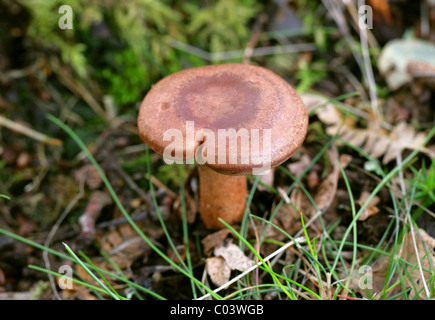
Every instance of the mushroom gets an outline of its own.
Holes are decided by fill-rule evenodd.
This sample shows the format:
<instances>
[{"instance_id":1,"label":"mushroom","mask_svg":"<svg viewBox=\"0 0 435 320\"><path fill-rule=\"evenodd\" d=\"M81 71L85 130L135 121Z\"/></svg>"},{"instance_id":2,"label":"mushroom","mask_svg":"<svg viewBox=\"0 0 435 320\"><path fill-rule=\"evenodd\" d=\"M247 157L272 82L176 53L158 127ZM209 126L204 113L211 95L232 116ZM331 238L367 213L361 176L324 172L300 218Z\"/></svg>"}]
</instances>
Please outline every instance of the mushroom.
<instances>
[{"instance_id":1,"label":"mushroom","mask_svg":"<svg viewBox=\"0 0 435 320\"><path fill-rule=\"evenodd\" d=\"M184 163L193 164L195 159L198 166L201 218L207 229L218 229L224 226L218 219L222 218L227 224L233 224L241 221L244 215L247 191L247 174L259 174L286 161L301 146L307 133L308 117L305 105L292 86L273 72L262 67L246 64L223 64L186 69L167 76L154 85L145 97L140 107L138 118L138 128L140 137L155 152L162 155L166 163Z\"/></svg>"}]
</instances>

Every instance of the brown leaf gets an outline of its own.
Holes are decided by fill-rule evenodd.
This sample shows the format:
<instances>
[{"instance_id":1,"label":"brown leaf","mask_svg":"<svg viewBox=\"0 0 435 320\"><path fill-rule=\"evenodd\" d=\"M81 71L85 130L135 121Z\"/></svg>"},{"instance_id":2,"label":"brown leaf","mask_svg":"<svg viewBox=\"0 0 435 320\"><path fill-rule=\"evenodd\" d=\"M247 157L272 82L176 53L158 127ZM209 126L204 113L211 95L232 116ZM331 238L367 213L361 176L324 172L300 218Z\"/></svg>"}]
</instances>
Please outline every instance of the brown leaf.
<instances>
[{"instance_id":1,"label":"brown leaf","mask_svg":"<svg viewBox=\"0 0 435 320\"><path fill-rule=\"evenodd\" d=\"M322 211L326 210L331 204L337 189L338 180L340 171L337 163L339 160L338 152L334 144L328 152L329 160L332 165L332 170L324 180L320 182L319 186L317 188L316 192L313 197L317 210L310 203L309 208L309 212L305 211L310 218L318 211L316 210Z\"/></svg>"},{"instance_id":2,"label":"brown leaf","mask_svg":"<svg viewBox=\"0 0 435 320\"><path fill-rule=\"evenodd\" d=\"M130 224L126 223L111 227L101 232L97 232L96 240L104 251L106 251L117 264L125 273L129 272L131 264L141 256L145 256L150 253L150 248L137 233ZM136 222L137 226L142 230L147 230L147 236L151 239L158 239L163 235L163 231L161 228L157 228L155 223L150 220L141 220ZM112 269L109 263L105 268Z\"/></svg>"},{"instance_id":3,"label":"brown leaf","mask_svg":"<svg viewBox=\"0 0 435 320\"><path fill-rule=\"evenodd\" d=\"M347 154L341 154L339 157L339 161L341 166L343 169L347 167L351 162L352 160L352 156Z\"/></svg>"},{"instance_id":4,"label":"brown leaf","mask_svg":"<svg viewBox=\"0 0 435 320\"><path fill-rule=\"evenodd\" d=\"M300 213L303 213L305 217L311 218L320 211L325 211L331 204L334 198L336 192L339 175L339 168L337 164L338 160L338 154L334 145L328 152L328 155L332 164L333 164L332 171L328 174L327 178L320 182L317 187L313 192L312 197L316 206L315 207L307 196L298 185L295 187L290 196L290 200L289 202L284 191L280 193L286 202L291 204L286 204L281 207L276 216L276 219L281 222L281 224L286 232L291 234L300 229ZM315 226L317 222L311 225Z\"/></svg>"},{"instance_id":5,"label":"brown leaf","mask_svg":"<svg viewBox=\"0 0 435 320\"><path fill-rule=\"evenodd\" d=\"M231 268L230 268L222 257L210 257L206 259L206 267L207 273L210 277L211 281L216 285L218 286L222 286L223 285L229 281L231 272Z\"/></svg>"},{"instance_id":6,"label":"brown leaf","mask_svg":"<svg viewBox=\"0 0 435 320\"><path fill-rule=\"evenodd\" d=\"M331 162L333 165L332 171L328 174L327 178L322 181L319 185L316 193L314 196L314 200L316 204L318 210L323 211L330 206L334 197L335 193L337 189L337 185L339 176L339 168L337 164L337 157L336 152L331 151L327 153L330 155Z\"/></svg>"},{"instance_id":7,"label":"brown leaf","mask_svg":"<svg viewBox=\"0 0 435 320\"><path fill-rule=\"evenodd\" d=\"M211 281L217 286L221 286L229 281L230 275L232 270L245 271L254 265L253 261L246 256L240 248L231 242L226 243L215 246L214 251L214 257L210 257L206 259L206 267L207 273L210 277ZM222 239L227 234L217 232L216 235L208 240L209 246L218 239Z\"/></svg>"},{"instance_id":8,"label":"brown leaf","mask_svg":"<svg viewBox=\"0 0 435 320\"><path fill-rule=\"evenodd\" d=\"M203 251L205 255L208 255L213 248L219 245L221 245L231 232L230 230L225 228L210 234L201 240L201 242L203 246Z\"/></svg>"},{"instance_id":9,"label":"brown leaf","mask_svg":"<svg viewBox=\"0 0 435 320\"><path fill-rule=\"evenodd\" d=\"M376 207L376 205L380 202L380 198L378 196L374 196L370 201L363 212L361 214L358 219L360 221L364 221L368 218L378 213L380 208ZM362 207L367 200L370 196L370 193L366 191L363 191L360 196L360 197L356 203L359 207L357 210Z\"/></svg>"},{"instance_id":10,"label":"brown leaf","mask_svg":"<svg viewBox=\"0 0 435 320\"><path fill-rule=\"evenodd\" d=\"M97 239L101 246L111 257L118 265L122 269L127 268L139 257L144 254L148 248L141 237L136 234L130 225L125 225L121 228L113 229L99 237Z\"/></svg>"},{"instance_id":11,"label":"brown leaf","mask_svg":"<svg viewBox=\"0 0 435 320\"><path fill-rule=\"evenodd\" d=\"M215 256L222 256L225 261L231 270L245 271L254 265L253 261L246 256L243 252L237 245L230 243L226 245L220 245L214 248L214 252Z\"/></svg>"},{"instance_id":12,"label":"brown leaf","mask_svg":"<svg viewBox=\"0 0 435 320\"><path fill-rule=\"evenodd\" d=\"M389 136L391 140L389 147L384 156L383 163L388 163L392 160L396 159L396 157L402 153L405 149L409 149L413 150L421 146L426 136L424 133L416 133L412 126L408 126L406 123L402 122L395 126Z\"/></svg>"},{"instance_id":13,"label":"brown leaf","mask_svg":"<svg viewBox=\"0 0 435 320\"><path fill-rule=\"evenodd\" d=\"M417 255L420 260L422 270L431 270L431 266L433 267L435 263L435 256L433 251L435 244L435 240L422 229L418 229L421 236L415 231L415 242L417 249L417 253L415 249L413 237L410 231L404 238L404 246L399 256L410 263L410 265L404 264L409 270L418 264ZM411 297L420 292L418 295L422 300L427 298L425 290L423 288L423 282L420 270L418 266L411 271L409 276L404 279L404 283L412 289L409 295ZM429 271L421 271L426 282L432 275Z\"/></svg>"},{"instance_id":14,"label":"brown leaf","mask_svg":"<svg viewBox=\"0 0 435 320\"><path fill-rule=\"evenodd\" d=\"M387 164L403 153L406 149L415 150L420 147L426 137L426 133L420 132L416 132L412 126L404 122L399 123L389 131L381 128L370 128L370 122L367 128L356 128L356 122L351 118L345 118L342 112L331 103L327 103L327 98L317 98L317 100L303 96L304 103L306 99L312 104L320 105L325 104L322 108L318 108L316 112L319 119L327 125L326 132L332 136L337 135L342 139L353 145L360 147L374 159L377 159L383 156L383 164ZM430 148L422 147L419 151L431 157L435 157L435 153Z\"/></svg>"}]
</instances>

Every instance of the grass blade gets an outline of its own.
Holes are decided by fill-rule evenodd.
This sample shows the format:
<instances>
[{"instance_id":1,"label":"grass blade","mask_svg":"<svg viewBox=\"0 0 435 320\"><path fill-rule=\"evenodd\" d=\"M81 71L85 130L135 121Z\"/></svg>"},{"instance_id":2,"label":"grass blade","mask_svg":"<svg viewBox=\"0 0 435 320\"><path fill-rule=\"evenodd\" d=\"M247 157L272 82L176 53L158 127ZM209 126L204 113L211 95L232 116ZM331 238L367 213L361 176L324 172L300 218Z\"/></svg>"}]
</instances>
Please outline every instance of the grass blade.
<instances>
[{"instance_id":1,"label":"grass blade","mask_svg":"<svg viewBox=\"0 0 435 320\"><path fill-rule=\"evenodd\" d=\"M104 289L106 294L110 295L113 299L117 300L121 300L120 296L119 295L114 293L106 287L106 285L97 277L94 274L79 258L72 250L68 245L64 243L64 245L69 254L74 258L75 262L79 264L100 286L100 287Z\"/></svg>"},{"instance_id":2,"label":"grass blade","mask_svg":"<svg viewBox=\"0 0 435 320\"><path fill-rule=\"evenodd\" d=\"M127 212L113 188L109 180L96 160L76 133L72 130L59 119L51 115L47 115L48 119L57 125L67 133L77 144L82 150L99 174L103 182L115 203L127 221L137 233L146 243L155 252L165 260L170 265L176 270L189 278L198 285L202 287L216 299L220 299L221 297L215 293L209 288L187 271L179 266L165 254L144 234Z\"/></svg>"}]
</instances>

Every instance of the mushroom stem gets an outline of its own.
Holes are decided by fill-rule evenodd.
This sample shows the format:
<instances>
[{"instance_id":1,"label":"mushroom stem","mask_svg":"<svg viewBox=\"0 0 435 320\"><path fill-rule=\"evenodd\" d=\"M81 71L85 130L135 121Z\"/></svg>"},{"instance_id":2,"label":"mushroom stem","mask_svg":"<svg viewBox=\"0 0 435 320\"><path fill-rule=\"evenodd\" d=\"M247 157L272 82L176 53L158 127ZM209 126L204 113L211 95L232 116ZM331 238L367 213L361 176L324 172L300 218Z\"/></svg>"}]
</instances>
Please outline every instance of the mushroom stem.
<instances>
[{"instance_id":1,"label":"mushroom stem","mask_svg":"<svg viewBox=\"0 0 435 320\"><path fill-rule=\"evenodd\" d=\"M199 173L201 218L207 229L217 229L225 226L217 219L221 218L230 225L241 221L243 217L245 209L247 190L247 180L246 176L233 176L221 174L211 169L205 165L199 165L198 168Z\"/></svg>"}]
</instances>

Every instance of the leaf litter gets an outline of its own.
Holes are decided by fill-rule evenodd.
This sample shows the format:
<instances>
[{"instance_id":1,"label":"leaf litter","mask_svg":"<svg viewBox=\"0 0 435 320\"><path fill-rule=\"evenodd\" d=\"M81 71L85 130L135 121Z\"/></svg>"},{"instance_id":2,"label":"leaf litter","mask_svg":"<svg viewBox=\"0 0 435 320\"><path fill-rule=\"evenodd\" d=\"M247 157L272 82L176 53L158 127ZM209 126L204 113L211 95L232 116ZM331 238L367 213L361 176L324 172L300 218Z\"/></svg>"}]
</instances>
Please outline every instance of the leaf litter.
<instances>
[{"instance_id":1,"label":"leaf litter","mask_svg":"<svg viewBox=\"0 0 435 320\"><path fill-rule=\"evenodd\" d=\"M58 212L77 194L77 187L69 176L86 177L86 197L75 207L74 218L77 223L62 226L52 243L56 249L59 242L68 239L77 250L86 250L96 265L107 270L115 270L92 245L79 241L84 237L92 240L94 246L106 252L127 277L156 290L164 292L177 291L182 281L165 281L166 276L177 278L176 274L144 245L113 205L104 190L98 172L79 155L76 159L66 161L49 145L33 150L27 149L20 136L26 133L21 126L16 126L19 135L7 140L16 142L0 147L3 175L14 177L17 169L21 176L17 181L2 181L3 185L15 189L9 205L1 206L0 224L14 228L19 234L41 240L46 232L32 213ZM338 164L344 169L354 192L356 209L365 204L376 181L370 179L358 154L340 154L336 149L342 146L338 142L308 172L288 195L287 190L293 181L277 169L261 178L265 186L272 186L273 190L259 185L249 212L267 219L280 201L284 201L270 222L292 235L301 230L301 213L306 219L315 218L308 228L309 237L322 241L325 231L319 222L320 216L327 227L333 228L329 236L338 241L342 240L347 224L351 220L349 195L345 188ZM176 186L143 173L122 173L113 166L136 156L130 143L140 143L132 134L135 121L116 121L116 125L106 130L88 146L92 152L105 151L99 159L121 198L142 230L175 262L178 258L166 241L144 179L150 178L156 189L157 202L163 213L163 219L182 259L187 259L180 228L181 199ZM382 160L382 165L389 165L408 150L417 150L428 133L411 125L413 113L421 113L422 108L412 112L393 98L387 103L392 110L398 110L397 115L386 115L387 122L376 123L368 110L356 98L349 103L333 102L324 96L304 93L303 97L310 112L325 125L326 133L354 146L361 147L373 160ZM205 270L212 283L219 287L224 284L237 272L242 272L254 264L250 255L231 242L231 232L226 229L213 233L198 231L198 216L197 189L194 185L195 177L189 176L186 186L186 198L190 239L200 240L201 244L189 242L195 271ZM403 90L394 94L402 94L408 84L419 102L427 95L433 75L433 57L423 61L415 54L433 52L433 46L426 41L407 47L408 40L398 40L387 45L382 52L379 66L390 90ZM422 270L408 268L409 276L404 279L405 285L411 289L409 295L425 299L422 277L429 280L435 240L421 229L415 238L407 234L399 256L409 267L417 265L416 255L420 257ZM9 242L0 237L0 292L22 289L28 297L32 284L28 277L12 272L40 259L36 250ZM388 195L382 192L372 198L358 219L358 242L375 246L385 229L375 234L373 242L367 240L380 225L391 220L391 206ZM74 85L74 79L59 65L55 71L67 88L81 97L103 118L109 118L89 88L81 84ZM314 141L307 138L307 144L285 165L292 174L298 178L312 160L317 147ZM373 265L373 292L381 292L389 262L387 258L381 257ZM270 226L264 238L270 241L260 247L261 254L269 253L288 240L285 235ZM97 299L87 287L75 286L74 290L63 292L68 299ZM287 268L305 259L299 248L290 248L286 253ZM369 1L380 15L389 21L388 1ZM311 288L316 288L308 269L312 267L309 263L300 263L305 276L298 279ZM351 277L348 288L366 298L372 298L362 289L356 277ZM346 247L340 253L345 268L349 268L354 254ZM265 224L254 218L254 228L249 225L249 236L261 234ZM70 123L86 123L72 107L68 112ZM0 97L0 108L11 114L16 106ZM420 149L422 156L434 157L435 146ZM358 250L355 270L364 265L364 252ZM89 283L95 283L78 265L74 270ZM44 96L62 96L54 87L48 89ZM325 78L321 83L326 88L340 87ZM43 227L57 220L54 213ZM159 163L156 158L152 158L152 172ZM49 136L33 134L32 138L51 138L51 132ZM405 102L413 94L404 91ZM61 168L57 172L49 171L50 166ZM22 195L19 191L22 184L26 186ZM111 284L117 288L117 281L110 280ZM35 279L42 278L27 271ZM185 297L181 291L175 298ZM9 121L7 128L17 124ZM339 278L347 280L344 272ZM341 298L350 293L342 291ZM348 242L355 239L349 234Z\"/></svg>"},{"instance_id":2,"label":"leaf litter","mask_svg":"<svg viewBox=\"0 0 435 320\"><path fill-rule=\"evenodd\" d=\"M302 97L309 110L314 110L318 118L327 125L326 132L331 136L337 135L343 140L354 146L361 147L371 158L376 159L383 158L382 163L387 164L394 160L406 150L415 150L420 148L421 152L432 158L435 158L435 151L428 147L421 147L427 135L425 132L416 132L412 126L404 122L401 122L389 130L373 124L368 116L368 123L366 128L358 127L355 118L346 115L325 97L319 95L305 94Z\"/></svg>"}]
</instances>

